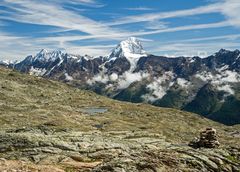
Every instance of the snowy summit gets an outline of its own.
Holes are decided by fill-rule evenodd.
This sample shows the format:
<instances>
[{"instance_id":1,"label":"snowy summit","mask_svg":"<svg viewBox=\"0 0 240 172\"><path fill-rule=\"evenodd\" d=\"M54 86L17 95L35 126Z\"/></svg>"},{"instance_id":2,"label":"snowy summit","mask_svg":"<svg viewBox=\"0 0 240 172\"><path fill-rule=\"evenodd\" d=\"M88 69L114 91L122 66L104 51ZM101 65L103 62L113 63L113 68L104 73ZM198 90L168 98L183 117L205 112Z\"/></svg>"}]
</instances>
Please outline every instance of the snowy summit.
<instances>
[{"instance_id":1,"label":"snowy summit","mask_svg":"<svg viewBox=\"0 0 240 172\"><path fill-rule=\"evenodd\" d=\"M52 51L48 52L47 50L43 49L33 58L33 61L37 60L40 61L54 61L58 58L61 58L65 53L59 50Z\"/></svg>"},{"instance_id":2,"label":"snowy summit","mask_svg":"<svg viewBox=\"0 0 240 172\"><path fill-rule=\"evenodd\" d=\"M129 37L127 40L121 41L119 45L113 50L109 57L111 58L118 57L122 57L131 58L137 57L135 58L141 57L146 55L146 53L143 48L142 44L137 38L133 37Z\"/></svg>"},{"instance_id":3,"label":"snowy summit","mask_svg":"<svg viewBox=\"0 0 240 172\"><path fill-rule=\"evenodd\" d=\"M143 47L141 43L137 38L133 37L129 37L127 40L121 41L119 45L115 48L109 56L108 58L111 60L115 60L117 58L126 58L130 63L130 71L132 71L135 69L137 62L140 58L140 57L147 56L147 54Z\"/></svg>"}]
</instances>

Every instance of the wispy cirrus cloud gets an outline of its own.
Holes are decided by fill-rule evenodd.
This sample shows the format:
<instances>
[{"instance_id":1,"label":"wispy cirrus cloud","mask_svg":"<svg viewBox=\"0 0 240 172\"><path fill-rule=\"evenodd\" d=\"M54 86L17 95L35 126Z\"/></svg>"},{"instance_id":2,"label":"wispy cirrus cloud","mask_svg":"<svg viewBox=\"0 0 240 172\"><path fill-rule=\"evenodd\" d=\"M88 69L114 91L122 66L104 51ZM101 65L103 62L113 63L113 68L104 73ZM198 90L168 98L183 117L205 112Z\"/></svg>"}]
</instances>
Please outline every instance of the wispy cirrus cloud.
<instances>
[{"instance_id":1,"label":"wispy cirrus cloud","mask_svg":"<svg viewBox=\"0 0 240 172\"><path fill-rule=\"evenodd\" d=\"M117 40L122 40L122 39L130 36L134 36L139 37L147 35L152 35L162 33L167 33L183 31L192 30L204 29L215 28L225 27L229 26L229 21L225 21L221 22L211 23L204 24L186 25L187 26L171 27L169 28L164 24L158 28L157 27L152 30L153 31L146 31L132 32L124 33L118 34L120 33L115 34L115 33L110 36L112 36ZM101 35L100 34L98 35L81 35L63 36L59 36L42 38L41 40L64 41L73 41L78 40L97 39L103 39L107 36L105 34ZM141 40L145 41L149 41L151 40L138 38ZM150 26L145 26L150 28L152 27Z\"/></svg>"},{"instance_id":2,"label":"wispy cirrus cloud","mask_svg":"<svg viewBox=\"0 0 240 172\"><path fill-rule=\"evenodd\" d=\"M123 8L126 10L135 11L149 11L156 10L154 8L146 7L131 7L127 8Z\"/></svg>"},{"instance_id":3,"label":"wispy cirrus cloud","mask_svg":"<svg viewBox=\"0 0 240 172\"><path fill-rule=\"evenodd\" d=\"M225 21L221 22L211 23L204 24L188 25L184 26L174 27L164 29L160 29L151 31L145 31L141 32L133 33L134 36L153 35L153 34L166 33L175 32L191 30L203 29L216 28L229 26L229 21Z\"/></svg>"},{"instance_id":4,"label":"wispy cirrus cloud","mask_svg":"<svg viewBox=\"0 0 240 172\"><path fill-rule=\"evenodd\" d=\"M177 42L183 42L181 43L188 42L195 42L204 41L208 41L223 40L230 40L228 41L237 40L239 37L240 39L240 34L231 34L227 35L216 36L206 37L195 38L189 39L184 39Z\"/></svg>"},{"instance_id":5,"label":"wispy cirrus cloud","mask_svg":"<svg viewBox=\"0 0 240 172\"><path fill-rule=\"evenodd\" d=\"M8 20L21 23L25 23L43 26L43 25L56 27L55 32L62 31L60 32L71 31L79 31L83 34L77 34L66 36L57 36L59 35L50 36L46 35L39 38L35 38L30 35L21 37L17 36L13 34L4 34L0 32L0 49L11 50L2 52L1 55L5 57L22 58L28 54L34 53L42 48L46 48L51 50L59 48L63 48L69 50L69 52L73 52L84 53L84 50L91 55L96 55L96 53L101 53L106 52L104 47L101 51L99 47L93 45L91 46L78 46L78 49L74 44L68 42L93 39L112 40L116 39L120 40L124 34L128 34L124 31L119 29L113 29L101 23L84 16L78 13L68 10L63 7L63 1L47 0L43 2L39 3L39 1L33 0L21 0L17 1L11 0L5 0L1 2L0 1L0 5L5 7L11 10L2 11L2 15L0 16L0 20ZM67 2L70 3L85 5L99 5L96 1L92 0L71 0ZM14 47L14 50L11 48Z\"/></svg>"},{"instance_id":6,"label":"wispy cirrus cloud","mask_svg":"<svg viewBox=\"0 0 240 172\"><path fill-rule=\"evenodd\" d=\"M240 9L240 1L238 0L225 0L223 5L222 8L221 12L226 18L230 23L231 25L239 28L240 26L240 17L239 13Z\"/></svg>"},{"instance_id":7,"label":"wispy cirrus cloud","mask_svg":"<svg viewBox=\"0 0 240 172\"><path fill-rule=\"evenodd\" d=\"M203 14L218 13L223 15L228 20L229 24L236 27L240 27L240 16L238 13L240 9L240 1L238 0L219 0L212 4L199 7L190 9L180 10L175 11L161 12L149 13L137 15L127 16L119 19L119 20L109 23L108 24L109 26L122 25L143 22L160 21L164 19L173 18L179 18L189 16L194 16Z\"/></svg>"},{"instance_id":8,"label":"wispy cirrus cloud","mask_svg":"<svg viewBox=\"0 0 240 172\"><path fill-rule=\"evenodd\" d=\"M1 58L5 59L5 60L9 59L10 60L19 59L23 58L27 54L35 50L36 46L37 45L32 46L32 49L29 49L29 45L31 46L32 44L24 37L17 36L6 33L2 31L0 31L0 42ZM28 48L26 48L27 46Z\"/></svg>"},{"instance_id":9,"label":"wispy cirrus cloud","mask_svg":"<svg viewBox=\"0 0 240 172\"><path fill-rule=\"evenodd\" d=\"M176 40L172 41L158 42L154 42L154 45L147 45L147 46L151 52L156 53L162 52L160 53L169 57L186 56L190 56L188 57L195 56L206 57L218 51L222 48L228 49L232 50L239 49L240 45L240 40L239 42L240 34L227 34L229 35L214 36L206 37L202 37L187 39Z\"/></svg>"},{"instance_id":10,"label":"wispy cirrus cloud","mask_svg":"<svg viewBox=\"0 0 240 172\"><path fill-rule=\"evenodd\" d=\"M119 33L125 33L124 31L117 29L113 29L99 22L93 20L78 13L64 9L62 6L55 3L49 2L39 3L39 1L25 0L14 1L10 0L4 0L0 4L15 11L6 11L5 15L0 15L0 19L10 20L22 23L26 23L40 25L53 26L73 30L77 30L88 34L93 37L102 37L114 39L114 35L118 35L119 38ZM73 1L76 2L78 1Z\"/></svg>"},{"instance_id":11,"label":"wispy cirrus cloud","mask_svg":"<svg viewBox=\"0 0 240 172\"><path fill-rule=\"evenodd\" d=\"M71 45L66 45L66 47L64 49L68 52L70 52L74 54L88 55L90 54L92 56L96 56L109 54L110 52L109 50L115 47L116 45L111 44L107 45L100 45L84 46L76 46L69 44Z\"/></svg>"},{"instance_id":12,"label":"wispy cirrus cloud","mask_svg":"<svg viewBox=\"0 0 240 172\"><path fill-rule=\"evenodd\" d=\"M27 24L41 26L50 26L53 28L48 31L41 31L41 36L34 37L31 34L22 36L16 33L4 33L0 31L0 49L8 50L0 55L16 57L22 54L32 53L42 48L54 49L59 48L64 48L70 52L94 55L103 55L109 52L113 46L113 41L119 41L131 36L144 37L143 41L152 41L152 37L158 36L164 33L172 33L176 34L181 31L193 31L227 27L231 26L240 27L240 19L238 13L240 9L240 0L220 0L208 5L187 9L162 12L152 12L154 9L142 6L132 8L130 7L125 10L138 11L139 15L128 15L125 17L116 16L114 20L102 20L98 17L89 17L92 15L87 15L83 7L96 9L106 6L96 0L71 0L67 1L61 0L47 0L40 3L39 0L1 0L0 5L5 8L0 9L0 27L2 22L11 21L23 24ZM221 14L226 18L218 21L201 21L200 24L196 23L192 24L181 23L176 26L166 19L180 19L189 16L196 16L204 14L214 14ZM172 51L180 52L180 48L184 48L183 44L188 42L185 39L185 42L180 42L176 45L172 41L173 47ZM215 36L216 39L224 39L230 43L230 39L239 38L229 35ZM200 44L196 43L192 40L192 44L197 46L189 46L186 44L185 48L191 48L194 52ZM192 38L196 39L208 41L213 40L214 38L206 38ZM108 42L107 45L99 46L101 41ZM155 47L156 42L148 42L147 44ZM171 47L169 41L168 46L162 46L167 49ZM157 52L163 52L162 48ZM83 42L83 45L78 43L75 42ZM214 48L217 46L212 46L212 51ZM202 46L207 49L209 47ZM222 46L227 44L220 44ZM11 50L13 46L15 49ZM235 43L234 46L239 44ZM123 9L121 6L119 9Z\"/></svg>"},{"instance_id":13,"label":"wispy cirrus cloud","mask_svg":"<svg viewBox=\"0 0 240 172\"><path fill-rule=\"evenodd\" d=\"M145 24L145 29L153 30L157 30L164 29L168 28L168 24L170 23L166 22L156 20L153 20L155 21L150 21Z\"/></svg>"},{"instance_id":14,"label":"wispy cirrus cloud","mask_svg":"<svg viewBox=\"0 0 240 172\"><path fill-rule=\"evenodd\" d=\"M191 9L181 10L175 11L161 12L151 13L136 15L129 16L121 18L118 20L114 22L109 23L108 25L110 26L128 24L132 23L147 22L152 21L165 19L168 18L172 18L188 16L192 16L202 14L204 14L218 12L222 9L222 3L216 3L214 4L208 5Z\"/></svg>"},{"instance_id":15,"label":"wispy cirrus cloud","mask_svg":"<svg viewBox=\"0 0 240 172\"><path fill-rule=\"evenodd\" d=\"M0 32L0 50L4 50L5 51L1 51L1 58L6 60L8 59L12 60L17 59L22 59L28 55L33 54L33 56L37 52L44 48L45 49L51 50L60 49L65 49L67 52L75 54L79 54L83 55L87 54L92 56L108 54L110 51L115 45L111 44L103 45L88 45L84 46L78 45L77 46L70 42L64 42L62 46L60 40L64 38L59 38L59 40L52 40L52 38L47 38L49 37L43 38L34 38L34 39L23 37L11 35L3 32ZM67 39L69 38L65 38L63 39Z\"/></svg>"},{"instance_id":16,"label":"wispy cirrus cloud","mask_svg":"<svg viewBox=\"0 0 240 172\"><path fill-rule=\"evenodd\" d=\"M56 3L60 4L59 3L63 4L67 3L68 4L80 5L92 7L99 8L104 6L106 5L98 2L99 1L93 0L67 0L69 1L63 0L45 0L45 2Z\"/></svg>"}]
</instances>

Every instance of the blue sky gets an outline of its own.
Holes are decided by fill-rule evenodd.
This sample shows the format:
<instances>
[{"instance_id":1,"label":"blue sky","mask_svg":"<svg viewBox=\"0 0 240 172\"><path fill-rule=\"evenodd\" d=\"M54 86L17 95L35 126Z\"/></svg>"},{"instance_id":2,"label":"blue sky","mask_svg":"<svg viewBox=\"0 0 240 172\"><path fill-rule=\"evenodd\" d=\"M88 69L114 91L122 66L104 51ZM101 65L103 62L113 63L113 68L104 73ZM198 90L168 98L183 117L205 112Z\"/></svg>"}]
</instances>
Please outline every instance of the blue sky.
<instances>
[{"instance_id":1,"label":"blue sky","mask_svg":"<svg viewBox=\"0 0 240 172\"><path fill-rule=\"evenodd\" d=\"M30 54L35 54L43 48L49 50L62 49L69 53L85 55L86 54L94 56L99 55L107 55L120 41L132 36L139 38L142 41L146 51L157 55L180 56L192 56L196 55L205 56L212 54L222 48L234 50L240 48L240 15L238 14L240 10L240 0L43 0L0 0L0 59L22 59Z\"/></svg>"}]
</instances>

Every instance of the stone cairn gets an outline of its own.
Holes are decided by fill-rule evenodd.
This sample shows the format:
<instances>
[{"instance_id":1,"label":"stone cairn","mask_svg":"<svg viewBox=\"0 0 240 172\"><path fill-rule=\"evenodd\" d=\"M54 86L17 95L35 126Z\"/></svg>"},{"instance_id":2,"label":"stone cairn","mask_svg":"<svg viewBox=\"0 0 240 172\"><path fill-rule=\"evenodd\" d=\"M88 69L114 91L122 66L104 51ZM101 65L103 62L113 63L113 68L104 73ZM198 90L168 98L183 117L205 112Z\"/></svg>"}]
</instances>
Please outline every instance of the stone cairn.
<instances>
[{"instance_id":1,"label":"stone cairn","mask_svg":"<svg viewBox=\"0 0 240 172\"><path fill-rule=\"evenodd\" d=\"M220 144L217 138L217 134L216 129L212 128L206 128L205 130L200 132L200 138L196 138L192 141L189 144L189 146L196 148L204 147L205 148L216 148L220 146Z\"/></svg>"}]
</instances>

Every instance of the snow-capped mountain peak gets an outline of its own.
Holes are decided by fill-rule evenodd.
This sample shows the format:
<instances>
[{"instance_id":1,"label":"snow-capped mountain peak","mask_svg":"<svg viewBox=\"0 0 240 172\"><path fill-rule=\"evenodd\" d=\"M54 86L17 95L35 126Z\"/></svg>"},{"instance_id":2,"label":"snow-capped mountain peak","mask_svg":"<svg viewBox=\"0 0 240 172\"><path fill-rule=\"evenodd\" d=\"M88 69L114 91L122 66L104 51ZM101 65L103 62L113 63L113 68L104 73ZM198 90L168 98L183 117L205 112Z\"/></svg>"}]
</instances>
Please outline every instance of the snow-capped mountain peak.
<instances>
[{"instance_id":1,"label":"snow-capped mountain peak","mask_svg":"<svg viewBox=\"0 0 240 172\"><path fill-rule=\"evenodd\" d=\"M121 41L119 45L114 49L113 49L112 53L108 56L109 61L110 60L118 58L124 57L129 61L131 68L130 66L130 71L132 71L134 70L139 59L144 56L147 56L146 52L145 52L141 43L137 38L133 37L129 37L127 40Z\"/></svg>"},{"instance_id":2,"label":"snow-capped mountain peak","mask_svg":"<svg viewBox=\"0 0 240 172\"><path fill-rule=\"evenodd\" d=\"M120 45L124 53L139 54L143 54L146 52L143 49L142 43L136 38L135 37L131 37L126 40L121 42Z\"/></svg>"},{"instance_id":3,"label":"snow-capped mountain peak","mask_svg":"<svg viewBox=\"0 0 240 172\"><path fill-rule=\"evenodd\" d=\"M62 57L65 53L60 50L49 51L49 53L46 49L42 49L39 53L35 54L37 55L33 57L33 61L45 61L43 62L50 61L54 61L58 58L62 58Z\"/></svg>"},{"instance_id":4,"label":"snow-capped mountain peak","mask_svg":"<svg viewBox=\"0 0 240 172\"><path fill-rule=\"evenodd\" d=\"M127 40L121 41L119 45L113 50L109 57L111 58L116 57L121 57L123 56L129 58L127 57L132 57L132 58L146 55L146 52L145 52L141 43L137 38L133 37L129 37Z\"/></svg>"},{"instance_id":5,"label":"snow-capped mountain peak","mask_svg":"<svg viewBox=\"0 0 240 172\"><path fill-rule=\"evenodd\" d=\"M48 53L49 52L45 49L41 49L39 53L36 55L43 55Z\"/></svg>"}]
</instances>

